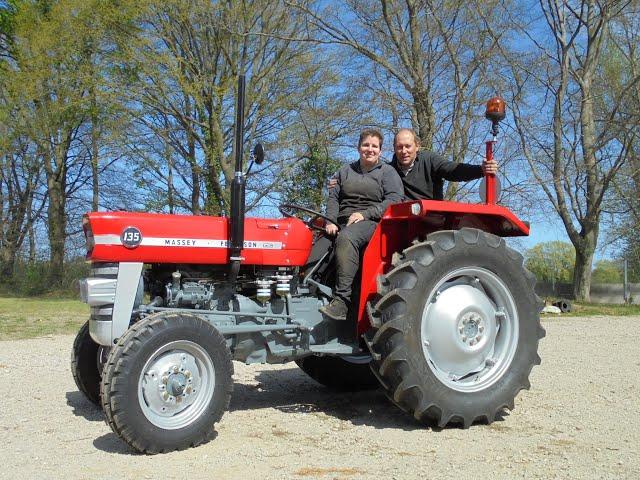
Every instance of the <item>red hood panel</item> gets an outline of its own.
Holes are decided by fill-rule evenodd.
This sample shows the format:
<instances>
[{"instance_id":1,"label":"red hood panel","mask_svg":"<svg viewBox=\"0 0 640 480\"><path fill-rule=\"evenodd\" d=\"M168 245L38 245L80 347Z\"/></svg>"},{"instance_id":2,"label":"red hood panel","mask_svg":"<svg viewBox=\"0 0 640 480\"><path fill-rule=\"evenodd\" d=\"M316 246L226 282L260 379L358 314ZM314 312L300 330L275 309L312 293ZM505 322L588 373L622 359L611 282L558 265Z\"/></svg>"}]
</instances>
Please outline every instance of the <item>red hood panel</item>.
<instances>
[{"instance_id":1,"label":"red hood panel","mask_svg":"<svg viewBox=\"0 0 640 480\"><path fill-rule=\"evenodd\" d=\"M119 212L93 212L85 217L91 229L95 246L86 257L92 261L109 262L226 264L229 260L228 237L228 218L219 217ZM242 251L242 264L295 266L304 265L309 255L312 243L312 232L301 220L295 218L279 219L246 218L244 227L245 247ZM129 236L128 240L138 245L131 248L126 248L123 234L126 229Z\"/></svg>"}]
</instances>

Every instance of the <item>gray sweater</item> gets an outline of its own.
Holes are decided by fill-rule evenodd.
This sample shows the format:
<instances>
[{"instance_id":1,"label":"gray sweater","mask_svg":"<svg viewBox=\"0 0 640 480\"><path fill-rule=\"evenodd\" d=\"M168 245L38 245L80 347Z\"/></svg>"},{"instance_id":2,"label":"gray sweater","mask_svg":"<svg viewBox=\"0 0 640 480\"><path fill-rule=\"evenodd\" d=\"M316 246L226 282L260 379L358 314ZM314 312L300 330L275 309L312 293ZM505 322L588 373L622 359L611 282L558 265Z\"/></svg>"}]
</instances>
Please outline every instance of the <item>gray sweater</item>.
<instances>
[{"instance_id":1,"label":"gray sweater","mask_svg":"<svg viewBox=\"0 0 640 480\"><path fill-rule=\"evenodd\" d=\"M341 168L336 174L337 185L329 190L329 198L327 204L326 215L336 223L343 225L352 213L360 212L366 220L379 221L387 207L393 203L401 202L404 196L402 182L396 170L388 164L381 161L372 169L367 172L362 172L359 160Z\"/></svg>"}]
</instances>

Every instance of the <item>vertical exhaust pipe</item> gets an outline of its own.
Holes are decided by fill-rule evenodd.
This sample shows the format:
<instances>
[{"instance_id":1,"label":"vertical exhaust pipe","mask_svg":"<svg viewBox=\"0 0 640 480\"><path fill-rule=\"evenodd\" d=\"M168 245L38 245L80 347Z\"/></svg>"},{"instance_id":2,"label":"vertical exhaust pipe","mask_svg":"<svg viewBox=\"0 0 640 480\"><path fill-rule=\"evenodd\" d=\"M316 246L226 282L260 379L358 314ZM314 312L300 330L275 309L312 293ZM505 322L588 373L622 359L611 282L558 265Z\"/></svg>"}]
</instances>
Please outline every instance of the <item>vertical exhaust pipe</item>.
<instances>
[{"instance_id":1,"label":"vertical exhaust pipe","mask_svg":"<svg viewBox=\"0 0 640 480\"><path fill-rule=\"evenodd\" d=\"M235 158L235 172L231 187L231 209L229 238L230 256L230 267L229 282L234 284L237 276L242 258L241 253L244 241L245 199L245 178L243 172L243 155L244 121L245 83L245 75L239 75L238 82L235 128L234 150Z\"/></svg>"}]
</instances>

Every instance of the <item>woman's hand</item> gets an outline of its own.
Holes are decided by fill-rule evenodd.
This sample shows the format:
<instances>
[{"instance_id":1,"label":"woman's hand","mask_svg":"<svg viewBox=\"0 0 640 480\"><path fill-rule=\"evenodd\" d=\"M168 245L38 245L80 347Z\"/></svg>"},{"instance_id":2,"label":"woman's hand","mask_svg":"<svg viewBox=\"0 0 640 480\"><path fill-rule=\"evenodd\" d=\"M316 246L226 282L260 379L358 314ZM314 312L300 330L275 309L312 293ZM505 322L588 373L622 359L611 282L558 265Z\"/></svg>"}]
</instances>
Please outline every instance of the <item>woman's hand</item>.
<instances>
[{"instance_id":1,"label":"woman's hand","mask_svg":"<svg viewBox=\"0 0 640 480\"><path fill-rule=\"evenodd\" d=\"M326 233L332 236L334 236L336 235L338 231L338 227L334 224L329 222L327 222L325 226L325 229Z\"/></svg>"},{"instance_id":2,"label":"woman's hand","mask_svg":"<svg viewBox=\"0 0 640 480\"><path fill-rule=\"evenodd\" d=\"M347 226L364 220L364 216L359 212L355 212L350 215L350 216L347 222Z\"/></svg>"}]
</instances>

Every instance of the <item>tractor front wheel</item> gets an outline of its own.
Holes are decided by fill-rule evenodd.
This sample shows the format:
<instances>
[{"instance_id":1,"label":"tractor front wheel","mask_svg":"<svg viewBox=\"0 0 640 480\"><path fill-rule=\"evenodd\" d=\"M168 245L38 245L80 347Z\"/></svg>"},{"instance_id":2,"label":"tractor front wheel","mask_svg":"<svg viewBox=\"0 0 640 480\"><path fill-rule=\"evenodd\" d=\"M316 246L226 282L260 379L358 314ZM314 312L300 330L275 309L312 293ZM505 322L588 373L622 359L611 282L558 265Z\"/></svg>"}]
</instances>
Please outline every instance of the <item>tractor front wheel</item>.
<instances>
[{"instance_id":1,"label":"tractor front wheel","mask_svg":"<svg viewBox=\"0 0 640 480\"><path fill-rule=\"evenodd\" d=\"M466 228L461 230L437 232L428 236L426 241L407 248L394 262L395 267L378 282L381 296L373 311L380 327L368 333L368 341L374 360L372 368L393 401L420 421L443 427L452 422L466 428L477 421L491 423L504 408L513 409L515 397L520 390L529 388L528 377L533 366L541 362L537 353L538 341L545 335L539 320L540 302L534 292L535 277L523 267L523 256L507 247L503 239L479 230Z\"/></svg>"},{"instance_id":2,"label":"tractor front wheel","mask_svg":"<svg viewBox=\"0 0 640 480\"><path fill-rule=\"evenodd\" d=\"M159 313L148 317L131 326L112 349L105 368L101 384L102 402L108 423L116 434L135 450L145 453L156 453L183 449L206 442L214 431L214 427L228 407L233 387L231 355L224 338L213 326L195 315Z\"/></svg>"}]
</instances>

